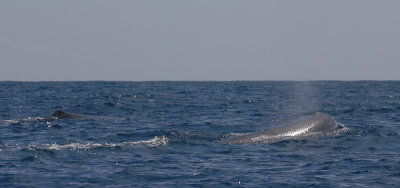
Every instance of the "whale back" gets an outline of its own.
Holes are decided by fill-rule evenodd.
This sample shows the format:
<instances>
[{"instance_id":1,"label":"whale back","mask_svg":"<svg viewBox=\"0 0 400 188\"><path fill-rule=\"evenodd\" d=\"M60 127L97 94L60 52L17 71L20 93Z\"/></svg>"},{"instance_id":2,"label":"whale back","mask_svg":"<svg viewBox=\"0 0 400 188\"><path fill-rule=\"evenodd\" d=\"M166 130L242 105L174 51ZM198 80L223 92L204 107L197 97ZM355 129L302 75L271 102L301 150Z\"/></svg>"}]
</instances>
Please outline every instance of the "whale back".
<instances>
[{"instance_id":1,"label":"whale back","mask_svg":"<svg viewBox=\"0 0 400 188\"><path fill-rule=\"evenodd\" d=\"M315 113L315 114L300 120L290 123L286 125L269 130L263 131L261 133L269 135L273 135L294 136L298 136L296 135L312 132L326 132L337 129L338 127L338 123L330 116L326 114L319 112Z\"/></svg>"},{"instance_id":2,"label":"whale back","mask_svg":"<svg viewBox=\"0 0 400 188\"><path fill-rule=\"evenodd\" d=\"M79 115L72 114L65 112L61 110L57 110L57 111L53 113L50 117L52 118L59 119L86 119L87 117Z\"/></svg>"},{"instance_id":3,"label":"whale back","mask_svg":"<svg viewBox=\"0 0 400 188\"><path fill-rule=\"evenodd\" d=\"M326 133L335 130L339 128L339 124L330 116L320 112L318 112L313 115L307 117L303 119L278 127L258 132L236 137L228 140L224 143L255 143L262 142L270 140L278 140L284 138L306 135L308 133Z\"/></svg>"}]
</instances>

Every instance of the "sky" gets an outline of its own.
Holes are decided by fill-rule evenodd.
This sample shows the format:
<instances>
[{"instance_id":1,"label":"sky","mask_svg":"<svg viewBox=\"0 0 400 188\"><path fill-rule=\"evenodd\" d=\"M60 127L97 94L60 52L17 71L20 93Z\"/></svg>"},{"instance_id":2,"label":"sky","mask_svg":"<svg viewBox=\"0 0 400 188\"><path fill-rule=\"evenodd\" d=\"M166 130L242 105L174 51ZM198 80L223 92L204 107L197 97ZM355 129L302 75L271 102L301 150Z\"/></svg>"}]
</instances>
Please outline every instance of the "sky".
<instances>
[{"instance_id":1,"label":"sky","mask_svg":"<svg viewBox=\"0 0 400 188\"><path fill-rule=\"evenodd\" d=\"M80 81L95 80L126 81L153 81L164 80L173 81L286 80L400 80L400 0L337 0L331 1L309 0L203 0L199 1L191 0L70 0L66 1L48 0L1 0L0 5L0 80L27 81Z\"/></svg>"}]
</instances>

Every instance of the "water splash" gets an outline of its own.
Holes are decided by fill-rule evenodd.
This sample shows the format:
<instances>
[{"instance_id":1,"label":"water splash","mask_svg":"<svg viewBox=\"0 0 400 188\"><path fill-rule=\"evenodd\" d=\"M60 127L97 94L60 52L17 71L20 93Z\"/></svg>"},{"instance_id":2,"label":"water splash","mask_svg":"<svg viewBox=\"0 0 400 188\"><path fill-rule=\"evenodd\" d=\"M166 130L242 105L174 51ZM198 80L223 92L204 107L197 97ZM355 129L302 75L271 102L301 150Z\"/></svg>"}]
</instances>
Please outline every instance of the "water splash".
<instances>
[{"instance_id":1,"label":"water splash","mask_svg":"<svg viewBox=\"0 0 400 188\"><path fill-rule=\"evenodd\" d=\"M103 143L105 144L97 143L89 143L83 144L79 143L61 144L54 143L52 144L48 144L36 145L32 144L28 146L29 151L30 150L66 150L66 149L73 150L87 150L101 148L114 148L132 146L146 146L153 147L161 145L165 145L168 144L169 140L167 137L163 136L160 137L156 136L152 139L139 141L130 142L114 143Z\"/></svg>"},{"instance_id":2,"label":"water splash","mask_svg":"<svg viewBox=\"0 0 400 188\"><path fill-rule=\"evenodd\" d=\"M27 117L29 118L19 119L4 120L0 120L0 127L6 127L11 125L14 124L29 122L43 121L47 119L46 118L40 117Z\"/></svg>"}]
</instances>

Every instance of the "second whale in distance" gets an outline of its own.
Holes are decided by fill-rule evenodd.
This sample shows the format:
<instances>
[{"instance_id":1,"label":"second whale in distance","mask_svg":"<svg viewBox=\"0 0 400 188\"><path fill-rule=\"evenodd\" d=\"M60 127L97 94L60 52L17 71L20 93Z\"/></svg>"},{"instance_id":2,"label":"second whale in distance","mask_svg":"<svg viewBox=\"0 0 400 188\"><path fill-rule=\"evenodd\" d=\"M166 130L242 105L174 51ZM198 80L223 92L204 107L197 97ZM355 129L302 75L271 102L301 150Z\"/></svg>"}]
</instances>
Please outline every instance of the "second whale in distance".
<instances>
[{"instance_id":1,"label":"second whale in distance","mask_svg":"<svg viewBox=\"0 0 400 188\"><path fill-rule=\"evenodd\" d=\"M316 112L315 114L307 117L298 121L279 127L274 128L267 130L262 131L248 134L231 138L229 138L222 142L229 144L248 144L255 143L272 142L303 136L310 135L314 133L318 134L319 133L326 134L335 132L337 130L346 130L344 125L337 123L332 117L327 114L319 112Z\"/></svg>"},{"instance_id":2,"label":"second whale in distance","mask_svg":"<svg viewBox=\"0 0 400 188\"><path fill-rule=\"evenodd\" d=\"M50 118L57 119L72 119L81 120L88 119L92 119L93 117L81 115L68 113L61 110L57 110L57 111L53 113L50 117Z\"/></svg>"}]
</instances>

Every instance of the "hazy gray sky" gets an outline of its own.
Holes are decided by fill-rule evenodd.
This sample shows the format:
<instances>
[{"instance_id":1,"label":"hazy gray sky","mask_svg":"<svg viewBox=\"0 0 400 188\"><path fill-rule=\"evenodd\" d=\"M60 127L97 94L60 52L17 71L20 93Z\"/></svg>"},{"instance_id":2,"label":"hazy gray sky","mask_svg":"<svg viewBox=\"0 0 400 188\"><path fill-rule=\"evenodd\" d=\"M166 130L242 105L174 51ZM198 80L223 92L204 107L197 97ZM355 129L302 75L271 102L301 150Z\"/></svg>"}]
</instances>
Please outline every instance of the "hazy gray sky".
<instances>
[{"instance_id":1,"label":"hazy gray sky","mask_svg":"<svg viewBox=\"0 0 400 188\"><path fill-rule=\"evenodd\" d=\"M264 0L180 0L141 1L129 0L122 1L80 0L74 1L40 0L30 1L1 0L0 5L0 80L130 80L134 81L151 80L366 80L400 80L400 1L396 0L373 1L365 0L300 1Z\"/></svg>"}]
</instances>

